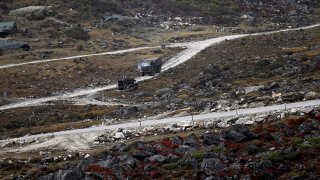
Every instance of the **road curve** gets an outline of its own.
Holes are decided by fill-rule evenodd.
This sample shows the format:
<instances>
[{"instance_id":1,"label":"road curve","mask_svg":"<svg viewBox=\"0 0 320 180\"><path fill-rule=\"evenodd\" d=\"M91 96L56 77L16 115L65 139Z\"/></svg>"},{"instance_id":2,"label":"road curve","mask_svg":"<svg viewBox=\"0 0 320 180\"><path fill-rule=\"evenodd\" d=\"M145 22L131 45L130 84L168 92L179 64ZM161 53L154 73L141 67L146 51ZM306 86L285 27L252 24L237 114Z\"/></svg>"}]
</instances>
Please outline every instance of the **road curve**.
<instances>
[{"instance_id":1,"label":"road curve","mask_svg":"<svg viewBox=\"0 0 320 180\"><path fill-rule=\"evenodd\" d=\"M305 101L295 103L275 105L262 107L242 109L235 110L231 111L219 112L204 114L191 116L187 116L174 118L168 118L156 120L152 120L140 121L136 120L132 122L128 123L118 124L112 125L108 125L79 129L50 133L27 136L22 137L3 140L0 140L0 145L8 143L15 141L22 141L31 140L39 138L43 138L50 137L54 134L54 136L60 136L81 134L86 133L97 132L101 132L105 130L111 130L119 128L134 128L150 126L173 123L182 122L189 120L197 121L202 120L209 120L215 118L219 118L236 116L241 115L247 115L263 113L275 111L295 108L312 107L320 105L320 99L315 100Z\"/></svg>"},{"instance_id":2,"label":"road curve","mask_svg":"<svg viewBox=\"0 0 320 180\"><path fill-rule=\"evenodd\" d=\"M226 40L231 40L251 36L265 35L277 33L282 32L294 31L299 30L308 29L320 26L320 23L308 26L299 28L279 30L275 31L266 32L249 34L245 34L225 36L216 38L213 38L201 41L182 43L172 44L168 47L186 47L186 50L178 54L165 63L162 68L162 72L175 67L187 61L196 55L203 50L215 44L221 43ZM23 101L11 104L0 106L0 111L5 110L17 108L26 107L43 103L53 101L64 100L75 97L80 96L93 94L102 91L113 89L116 87L116 84L106 85L106 86L75 90L74 92L69 92L59 95L54 96L35 99L27 99ZM62 58L59 59L43 60L48 62L52 61L72 59L82 57L86 57L102 55L113 54L121 53L153 48L154 47L143 47L139 48L135 48L124 50L96 54L84 55ZM7 65L9 67L19 66L23 65L30 64L42 63L44 61L35 61L31 62L19 64ZM136 78L138 82L153 78L154 77L148 76L138 77ZM4 68L6 66L1 66Z\"/></svg>"},{"instance_id":3,"label":"road curve","mask_svg":"<svg viewBox=\"0 0 320 180\"><path fill-rule=\"evenodd\" d=\"M126 53L131 52L148 49L160 48L160 46L157 46L153 47L141 47L128 49L115 51L99 53L82 55L73 56L60 58L50 59L37 60L23 63L12 64L2 65L1 64L0 69L4 69L21 66L33 64L45 63L50 62L66 60L71 60L79 58L91 57L96 56L100 56L109 55Z\"/></svg>"}]
</instances>

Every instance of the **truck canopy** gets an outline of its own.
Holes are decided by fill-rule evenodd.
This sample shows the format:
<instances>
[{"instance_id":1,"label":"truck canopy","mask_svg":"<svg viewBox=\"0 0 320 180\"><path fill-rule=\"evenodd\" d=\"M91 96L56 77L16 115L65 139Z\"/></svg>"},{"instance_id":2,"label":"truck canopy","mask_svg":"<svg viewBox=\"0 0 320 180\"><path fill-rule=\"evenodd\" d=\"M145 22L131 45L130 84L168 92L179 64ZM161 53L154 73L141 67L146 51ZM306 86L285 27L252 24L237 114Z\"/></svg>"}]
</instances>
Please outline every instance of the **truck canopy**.
<instances>
[{"instance_id":1,"label":"truck canopy","mask_svg":"<svg viewBox=\"0 0 320 180\"><path fill-rule=\"evenodd\" d=\"M6 37L15 31L17 27L16 28L16 23L14 22L0 22L0 37L4 38L5 37Z\"/></svg>"},{"instance_id":2,"label":"truck canopy","mask_svg":"<svg viewBox=\"0 0 320 180\"><path fill-rule=\"evenodd\" d=\"M17 49L21 48L25 50L29 50L30 48L30 47L27 43L20 41L14 41L0 40L0 48L2 51L9 50Z\"/></svg>"},{"instance_id":3,"label":"truck canopy","mask_svg":"<svg viewBox=\"0 0 320 180\"><path fill-rule=\"evenodd\" d=\"M154 62L161 61L161 65L162 63L162 62L160 58L159 57L147 59L144 60L139 63L138 64L138 69L141 70L142 70L142 67L147 67L151 66L151 63Z\"/></svg>"}]
</instances>

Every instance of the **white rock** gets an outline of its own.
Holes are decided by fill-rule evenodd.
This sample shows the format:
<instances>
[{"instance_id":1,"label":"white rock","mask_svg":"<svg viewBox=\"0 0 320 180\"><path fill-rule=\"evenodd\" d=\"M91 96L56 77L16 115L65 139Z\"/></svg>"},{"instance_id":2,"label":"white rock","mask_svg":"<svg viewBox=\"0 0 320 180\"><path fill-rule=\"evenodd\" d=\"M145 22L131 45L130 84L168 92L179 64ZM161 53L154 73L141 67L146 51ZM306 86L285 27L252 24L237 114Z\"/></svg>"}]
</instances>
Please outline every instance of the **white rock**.
<instances>
[{"instance_id":1,"label":"white rock","mask_svg":"<svg viewBox=\"0 0 320 180\"><path fill-rule=\"evenodd\" d=\"M302 108L298 110L305 114L309 114L315 109L312 107L308 108Z\"/></svg>"},{"instance_id":2,"label":"white rock","mask_svg":"<svg viewBox=\"0 0 320 180\"><path fill-rule=\"evenodd\" d=\"M240 118L234 123L237 124L245 124L250 123L248 124L253 124L253 122L250 117L243 117L245 118Z\"/></svg>"},{"instance_id":3,"label":"white rock","mask_svg":"<svg viewBox=\"0 0 320 180\"><path fill-rule=\"evenodd\" d=\"M173 20L178 21L182 21L182 18L180 17L176 17L174 18L173 19Z\"/></svg>"},{"instance_id":4,"label":"white rock","mask_svg":"<svg viewBox=\"0 0 320 180\"><path fill-rule=\"evenodd\" d=\"M116 129L115 130L111 132L110 136L115 136L117 132L121 132L123 130L119 128L118 128Z\"/></svg>"},{"instance_id":5,"label":"white rock","mask_svg":"<svg viewBox=\"0 0 320 180\"><path fill-rule=\"evenodd\" d=\"M260 85L262 86L254 86L246 87L244 88L245 94L246 94L257 91L265 87L263 86L265 85Z\"/></svg>"},{"instance_id":6,"label":"white rock","mask_svg":"<svg viewBox=\"0 0 320 180\"><path fill-rule=\"evenodd\" d=\"M190 121L186 121L182 122L178 122L177 125L177 126L182 127L190 127L194 124Z\"/></svg>"},{"instance_id":7,"label":"white rock","mask_svg":"<svg viewBox=\"0 0 320 180\"><path fill-rule=\"evenodd\" d=\"M99 141L95 141L94 140L93 145L99 145L101 143Z\"/></svg>"},{"instance_id":8,"label":"white rock","mask_svg":"<svg viewBox=\"0 0 320 180\"><path fill-rule=\"evenodd\" d=\"M290 111L290 113L296 113L297 111L297 109L292 108Z\"/></svg>"},{"instance_id":9,"label":"white rock","mask_svg":"<svg viewBox=\"0 0 320 180\"><path fill-rule=\"evenodd\" d=\"M39 154L40 156L47 155L48 155L48 152L40 151Z\"/></svg>"},{"instance_id":10,"label":"white rock","mask_svg":"<svg viewBox=\"0 0 320 180\"><path fill-rule=\"evenodd\" d=\"M247 121L243 124L249 125L253 125L254 123L254 121L250 120L248 121Z\"/></svg>"},{"instance_id":11,"label":"white rock","mask_svg":"<svg viewBox=\"0 0 320 180\"><path fill-rule=\"evenodd\" d=\"M90 157L90 156L91 155L87 154L83 157L86 159Z\"/></svg>"},{"instance_id":12,"label":"white rock","mask_svg":"<svg viewBox=\"0 0 320 180\"><path fill-rule=\"evenodd\" d=\"M244 19L248 19L250 17L248 15L244 15L240 18Z\"/></svg>"},{"instance_id":13,"label":"white rock","mask_svg":"<svg viewBox=\"0 0 320 180\"><path fill-rule=\"evenodd\" d=\"M223 128L231 126L227 123L225 122L219 122L218 124L217 122L217 127Z\"/></svg>"},{"instance_id":14,"label":"white rock","mask_svg":"<svg viewBox=\"0 0 320 180\"><path fill-rule=\"evenodd\" d=\"M29 7L25 7L18 9L13 10L9 12L9 15L22 15L30 13L39 12L52 10L50 9L53 7L49 6L27 6Z\"/></svg>"},{"instance_id":15,"label":"white rock","mask_svg":"<svg viewBox=\"0 0 320 180\"><path fill-rule=\"evenodd\" d=\"M112 137L115 139L126 139L126 138L122 132L116 132L116 134Z\"/></svg>"},{"instance_id":16,"label":"white rock","mask_svg":"<svg viewBox=\"0 0 320 180\"><path fill-rule=\"evenodd\" d=\"M142 131L145 132L149 132L155 129L154 127L145 127L145 129L144 127Z\"/></svg>"},{"instance_id":17,"label":"white rock","mask_svg":"<svg viewBox=\"0 0 320 180\"><path fill-rule=\"evenodd\" d=\"M266 119L268 115L266 114L263 114L256 116L254 120L256 122L261 122L265 120L266 120Z\"/></svg>"},{"instance_id":18,"label":"white rock","mask_svg":"<svg viewBox=\"0 0 320 180\"><path fill-rule=\"evenodd\" d=\"M312 92L308 92L305 96L307 99L311 99L317 97L318 95L318 93L317 92L311 91Z\"/></svg>"}]
</instances>

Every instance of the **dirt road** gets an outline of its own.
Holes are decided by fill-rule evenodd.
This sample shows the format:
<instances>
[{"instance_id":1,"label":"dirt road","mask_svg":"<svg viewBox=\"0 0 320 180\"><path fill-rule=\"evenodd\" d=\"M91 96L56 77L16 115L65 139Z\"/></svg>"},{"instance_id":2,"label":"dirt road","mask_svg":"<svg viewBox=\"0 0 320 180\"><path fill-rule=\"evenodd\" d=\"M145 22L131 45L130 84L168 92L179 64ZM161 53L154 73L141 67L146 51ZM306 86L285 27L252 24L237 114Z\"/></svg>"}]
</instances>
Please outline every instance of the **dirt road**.
<instances>
[{"instance_id":1,"label":"dirt road","mask_svg":"<svg viewBox=\"0 0 320 180\"><path fill-rule=\"evenodd\" d=\"M37 140L39 143L27 145L21 149L19 148L7 148L2 150L3 153L7 152L24 151L53 147L58 148L64 148L72 150L77 149L88 149L92 145L94 138L106 130L111 130L119 128L134 128L152 126L182 122L189 121L194 120L192 121L207 120L214 121L224 117L231 117L241 115L247 115L263 113L275 111L281 111L295 108L312 107L320 105L320 100L313 100L311 101L306 101L287 104L274 105L270 106L254 108L242 109L230 111L204 114L192 116L187 116L175 118L168 118L156 120L148 120L144 121L136 120L132 122L128 123L111 125L107 125L87 128L83 129L79 129L43 134L34 135L4 140L0 140L0 147L4 147L8 144L15 142L31 142Z\"/></svg>"},{"instance_id":2,"label":"dirt road","mask_svg":"<svg viewBox=\"0 0 320 180\"><path fill-rule=\"evenodd\" d=\"M216 38L209 39L202 41L172 44L167 47L184 47L187 49L182 52L178 54L165 63L162 68L162 72L175 67L187 61L196 55L203 50L211 46L222 42L228 40L236 39L248 36L255 36L272 34L281 32L294 31L299 30L308 29L320 26L320 23L309 26L299 28L279 30L277 31L266 32L250 34L245 34L225 36ZM87 95L90 95L102 91L113 89L117 86L113 83L112 85L83 89L79 89L72 92L67 92L63 94L54 96L35 99L27 99L23 101L16 103L5 105L0 107L0 110L4 110L23 107L26 107L34 105L39 105L46 102L53 101L66 100L70 98ZM63 58L47 60L40 61L36 61L25 63L0 66L0 70L1 69L29 64L33 64L47 62L64 60L68 60L76 58L85 57L106 55L123 53L153 48L160 48L158 47L141 47L139 48L135 48L124 50L96 54L84 55ZM136 78L138 82L148 80L154 77L148 76L138 77Z\"/></svg>"}]
</instances>

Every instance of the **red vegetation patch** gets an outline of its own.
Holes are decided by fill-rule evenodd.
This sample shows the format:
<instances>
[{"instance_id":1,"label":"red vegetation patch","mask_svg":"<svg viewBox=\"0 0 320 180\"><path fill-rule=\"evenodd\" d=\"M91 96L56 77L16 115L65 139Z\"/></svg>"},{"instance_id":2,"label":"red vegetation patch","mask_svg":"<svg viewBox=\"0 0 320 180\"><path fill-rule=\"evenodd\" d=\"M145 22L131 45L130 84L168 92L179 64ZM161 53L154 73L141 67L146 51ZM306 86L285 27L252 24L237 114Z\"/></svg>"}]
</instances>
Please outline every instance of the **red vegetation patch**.
<instances>
[{"instance_id":1,"label":"red vegetation patch","mask_svg":"<svg viewBox=\"0 0 320 180\"><path fill-rule=\"evenodd\" d=\"M274 141L274 137L272 136L270 132L266 131L260 134L260 139L264 141L271 142L269 141Z\"/></svg>"},{"instance_id":2,"label":"red vegetation patch","mask_svg":"<svg viewBox=\"0 0 320 180\"><path fill-rule=\"evenodd\" d=\"M288 137L283 136L282 138L283 142L290 142L290 138Z\"/></svg>"},{"instance_id":3,"label":"red vegetation patch","mask_svg":"<svg viewBox=\"0 0 320 180\"><path fill-rule=\"evenodd\" d=\"M279 144L275 141L271 141L269 145L273 147L277 146Z\"/></svg>"},{"instance_id":4,"label":"red vegetation patch","mask_svg":"<svg viewBox=\"0 0 320 180\"><path fill-rule=\"evenodd\" d=\"M235 175L235 173L234 173L230 170L226 170L223 172L216 173L219 175L217 176L224 177L231 177Z\"/></svg>"},{"instance_id":5,"label":"red vegetation patch","mask_svg":"<svg viewBox=\"0 0 320 180\"><path fill-rule=\"evenodd\" d=\"M105 176L109 176L109 179L111 176L112 180L113 180L117 179L113 176L113 173L111 169L101 167L98 165L89 165L87 169L87 172L91 172L100 173Z\"/></svg>"},{"instance_id":6,"label":"red vegetation patch","mask_svg":"<svg viewBox=\"0 0 320 180\"><path fill-rule=\"evenodd\" d=\"M287 124L289 128L293 128L301 124L305 121L307 120L304 118L298 118L296 119L289 119L287 120Z\"/></svg>"},{"instance_id":7,"label":"red vegetation patch","mask_svg":"<svg viewBox=\"0 0 320 180\"><path fill-rule=\"evenodd\" d=\"M246 167L241 167L241 174L247 175L250 174L250 169Z\"/></svg>"},{"instance_id":8,"label":"red vegetation patch","mask_svg":"<svg viewBox=\"0 0 320 180\"><path fill-rule=\"evenodd\" d=\"M271 133L273 132L277 132L277 127L273 125L269 125L265 127L266 130Z\"/></svg>"},{"instance_id":9,"label":"red vegetation patch","mask_svg":"<svg viewBox=\"0 0 320 180\"><path fill-rule=\"evenodd\" d=\"M145 165L143 161L140 161L140 165L134 169L132 170L134 171L128 171L124 173L126 175L124 176L135 178L141 177L142 173L143 175Z\"/></svg>"},{"instance_id":10,"label":"red vegetation patch","mask_svg":"<svg viewBox=\"0 0 320 180\"><path fill-rule=\"evenodd\" d=\"M161 175L160 171L156 170L152 170L154 171L151 171L150 176L153 178L157 178L161 177Z\"/></svg>"},{"instance_id":11,"label":"red vegetation patch","mask_svg":"<svg viewBox=\"0 0 320 180\"><path fill-rule=\"evenodd\" d=\"M160 144L169 148L176 148L179 146L177 145L172 143L172 141L168 138L163 139L160 143Z\"/></svg>"},{"instance_id":12,"label":"red vegetation patch","mask_svg":"<svg viewBox=\"0 0 320 180\"><path fill-rule=\"evenodd\" d=\"M243 148L243 144L229 142L225 142L226 146L231 150L233 151L237 151Z\"/></svg>"},{"instance_id":13,"label":"red vegetation patch","mask_svg":"<svg viewBox=\"0 0 320 180\"><path fill-rule=\"evenodd\" d=\"M255 134L259 134L263 132L263 131L262 127L255 127L257 128L253 129L253 131Z\"/></svg>"},{"instance_id":14,"label":"red vegetation patch","mask_svg":"<svg viewBox=\"0 0 320 180\"><path fill-rule=\"evenodd\" d=\"M257 147L261 147L265 144L261 141L259 140L254 143Z\"/></svg>"}]
</instances>

